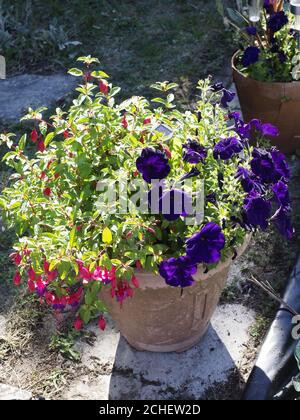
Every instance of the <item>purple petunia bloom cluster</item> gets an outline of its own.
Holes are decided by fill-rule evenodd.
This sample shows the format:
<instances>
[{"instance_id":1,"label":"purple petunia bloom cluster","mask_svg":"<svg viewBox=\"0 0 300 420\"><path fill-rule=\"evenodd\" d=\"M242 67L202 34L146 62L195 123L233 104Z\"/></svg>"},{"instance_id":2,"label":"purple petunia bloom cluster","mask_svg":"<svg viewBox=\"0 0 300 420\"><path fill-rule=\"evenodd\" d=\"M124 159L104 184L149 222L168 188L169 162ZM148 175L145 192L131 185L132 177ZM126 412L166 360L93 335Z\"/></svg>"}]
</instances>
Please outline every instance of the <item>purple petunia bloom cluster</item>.
<instances>
[{"instance_id":1,"label":"purple petunia bloom cluster","mask_svg":"<svg viewBox=\"0 0 300 420\"><path fill-rule=\"evenodd\" d=\"M137 159L136 164L138 171L142 174L143 178L147 183L151 183L152 179L153 180L159 179L157 180L163 179L167 177L170 171L170 167L167 156L162 152L153 148L150 147L143 149L141 156Z\"/></svg>"},{"instance_id":2,"label":"purple petunia bloom cluster","mask_svg":"<svg viewBox=\"0 0 300 420\"><path fill-rule=\"evenodd\" d=\"M273 34L277 32L283 28L288 22L288 17L285 13L284 11L278 11L280 12L272 13L267 23L269 30L271 30Z\"/></svg>"},{"instance_id":3,"label":"purple petunia bloom cluster","mask_svg":"<svg viewBox=\"0 0 300 420\"><path fill-rule=\"evenodd\" d=\"M197 164L204 161L207 155L207 152L205 148L201 145L197 141L188 139L187 143L182 146L185 151L183 155L183 160L189 163L193 164Z\"/></svg>"},{"instance_id":4,"label":"purple petunia bloom cluster","mask_svg":"<svg viewBox=\"0 0 300 420\"><path fill-rule=\"evenodd\" d=\"M169 286L178 287L182 288L193 285L194 281L192 275L197 272L197 264L201 263L212 264L216 263L220 260L221 252L225 245L225 237L220 227L216 223L210 222L205 225L200 231L186 240L186 255L176 258L172 258L162 262L159 266L159 272Z\"/></svg>"},{"instance_id":5,"label":"purple petunia bloom cluster","mask_svg":"<svg viewBox=\"0 0 300 420\"><path fill-rule=\"evenodd\" d=\"M252 64L254 64L259 60L260 50L259 48L254 46L251 46L246 48L242 57L241 62L244 67L248 67Z\"/></svg>"},{"instance_id":6,"label":"purple petunia bloom cluster","mask_svg":"<svg viewBox=\"0 0 300 420\"><path fill-rule=\"evenodd\" d=\"M169 286L185 288L194 284L193 276L197 271L198 264L215 264L220 261L222 251L225 246L225 236L223 231L228 225L233 227L238 224L246 230L253 230L259 228L265 231L271 222L275 225L281 234L289 239L294 234L290 216L291 212L291 203L287 185L290 177L290 172L284 155L275 148L268 150L257 148L250 149L249 139L253 133L263 136L274 137L279 135L278 129L271 124L261 122L257 118L245 124L238 112L228 114L229 119L233 121L233 125L230 130L236 132L234 136L222 138L210 150L198 141L198 137L186 140L182 147L182 160L185 166L191 165L189 171L180 178L181 182L189 178L201 176L201 168L208 164L211 158L219 161L220 170L216 173L218 189L206 195L206 200L218 209L218 199L226 196L224 189L224 173L221 168L234 158L237 165L236 177L240 182L245 194L240 217L233 216L227 220L220 221L220 225L212 221L203 224L200 230L185 240L186 247L184 255L162 261L159 266L159 272ZM166 179L172 170L169 161L170 156L159 149L151 147L145 147L136 162L137 168L146 182L151 184L154 179L161 181L156 185L152 184L148 201L152 211L152 204L162 216L169 222L174 222L180 218L193 214L193 203L192 196L183 190L172 187L168 189ZM225 92L223 84L219 83L211 87L214 92ZM251 151L250 160L245 159L245 153L249 155ZM178 238L183 244L183 238Z\"/></svg>"}]
</instances>

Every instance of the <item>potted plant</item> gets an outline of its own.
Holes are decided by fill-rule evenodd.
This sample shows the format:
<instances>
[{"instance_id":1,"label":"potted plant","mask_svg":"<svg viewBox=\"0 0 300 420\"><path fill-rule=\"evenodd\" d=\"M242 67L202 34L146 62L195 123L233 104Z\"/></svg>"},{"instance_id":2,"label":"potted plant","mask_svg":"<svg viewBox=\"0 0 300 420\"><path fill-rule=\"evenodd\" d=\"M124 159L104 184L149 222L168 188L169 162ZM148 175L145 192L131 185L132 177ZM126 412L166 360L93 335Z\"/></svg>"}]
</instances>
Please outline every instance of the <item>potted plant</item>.
<instances>
[{"instance_id":1,"label":"potted plant","mask_svg":"<svg viewBox=\"0 0 300 420\"><path fill-rule=\"evenodd\" d=\"M292 1L291 12L288 7L289 2L281 0L248 0L248 9L241 6L239 10L228 9L225 13L225 22L237 31L239 50L232 58L233 79L236 87L244 119L248 122L255 117L263 122L271 122L279 129L270 134L269 138L283 153L292 153L300 148L300 85L298 81L300 77L299 23L300 11L299 3L295 8Z\"/></svg>"},{"instance_id":2,"label":"potted plant","mask_svg":"<svg viewBox=\"0 0 300 420\"><path fill-rule=\"evenodd\" d=\"M250 125L243 122L237 112L229 114L225 108L234 96L220 84L210 86L210 80L199 81L198 87L200 95L194 111L180 111L175 107L173 89L177 85L166 82L152 85L162 95L153 99L155 106L153 110L145 98L136 96L117 104L115 96L120 89L107 82L108 74L92 68L99 61L89 56L78 59L87 69L71 68L70 73L85 80L78 88L79 95L67 113L58 108L48 122L43 119L42 109L30 110L23 120L34 121L28 141L38 149L33 159L25 155L26 133L17 142L11 133L1 135L1 141L11 149L3 158L14 171L10 183L0 195L3 221L17 231L18 239L11 256L16 266L13 282L17 286L24 285L44 303L49 305L56 311L73 307L76 312L74 327L78 329L97 316L100 329L105 329L105 312L110 311L121 332L135 348L154 351L181 351L193 345L205 332L224 286L229 267L233 259L244 250L251 232L275 224L287 239L292 235L288 189L289 170L283 155L275 149L263 150L249 145ZM262 135L273 127L269 124L259 124L256 120L256 130Z\"/></svg>"}]
</instances>

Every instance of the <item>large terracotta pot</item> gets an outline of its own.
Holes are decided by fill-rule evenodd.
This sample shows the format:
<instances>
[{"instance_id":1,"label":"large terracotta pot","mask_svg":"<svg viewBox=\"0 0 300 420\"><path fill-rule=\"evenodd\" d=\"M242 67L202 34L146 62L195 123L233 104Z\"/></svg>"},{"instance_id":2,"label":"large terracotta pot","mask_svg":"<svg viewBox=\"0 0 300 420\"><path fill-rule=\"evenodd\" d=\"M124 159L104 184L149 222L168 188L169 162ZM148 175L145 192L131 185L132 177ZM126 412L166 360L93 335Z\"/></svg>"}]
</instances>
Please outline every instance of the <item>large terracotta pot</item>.
<instances>
[{"instance_id":1,"label":"large terracotta pot","mask_svg":"<svg viewBox=\"0 0 300 420\"><path fill-rule=\"evenodd\" d=\"M239 99L244 120L247 122L254 118L258 118L264 123L268 122L277 126L280 131L280 136L270 138L271 142L275 145L284 153L291 154L300 148L300 82L278 83L260 82L243 75L236 67L237 52L232 59L233 80L236 86Z\"/></svg>"},{"instance_id":2,"label":"large terracotta pot","mask_svg":"<svg viewBox=\"0 0 300 420\"><path fill-rule=\"evenodd\" d=\"M110 296L110 290L105 288L101 294L101 298L108 308L121 333L132 346L138 350L157 352L169 352L173 351L180 352L188 349L198 342L205 333L209 325L210 320L216 308L225 285L232 259L228 259L206 274L203 274L203 267L199 267L198 271L194 277L196 281L194 286L184 289L182 294L180 289L168 286L162 277L141 270L137 271L136 275L140 283L140 288L136 290L133 298L125 300L122 307ZM249 237L239 250L238 254L242 253L248 245Z\"/></svg>"}]
</instances>

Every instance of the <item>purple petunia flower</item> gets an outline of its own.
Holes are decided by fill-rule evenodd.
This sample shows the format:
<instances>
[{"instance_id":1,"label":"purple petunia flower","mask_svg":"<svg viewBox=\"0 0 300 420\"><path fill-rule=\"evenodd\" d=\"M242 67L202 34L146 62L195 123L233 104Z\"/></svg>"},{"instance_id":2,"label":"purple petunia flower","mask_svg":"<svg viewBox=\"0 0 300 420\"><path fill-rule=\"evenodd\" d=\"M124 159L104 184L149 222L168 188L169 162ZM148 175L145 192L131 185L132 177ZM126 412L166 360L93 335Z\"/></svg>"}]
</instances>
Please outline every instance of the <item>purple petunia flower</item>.
<instances>
[{"instance_id":1,"label":"purple petunia flower","mask_svg":"<svg viewBox=\"0 0 300 420\"><path fill-rule=\"evenodd\" d=\"M192 214L193 211L192 206L192 200L191 196L184 191L176 189L172 189L164 193L160 199L159 204L159 208L165 219L169 221L175 221L181 216L185 217Z\"/></svg>"},{"instance_id":2,"label":"purple petunia flower","mask_svg":"<svg viewBox=\"0 0 300 420\"><path fill-rule=\"evenodd\" d=\"M285 13L284 11L280 11L271 15L269 19L267 24L268 28L269 29L273 32L271 33L275 33L282 29L288 22L288 17Z\"/></svg>"},{"instance_id":3,"label":"purple petunia flower","mask_svg":"<svg viewBox=\"0 0 300 420\"><path fill-rule=\"evenodd\" d=\"M194 235L187 239L186 244L186 254L195 264L200 263L213 264L219 261L221 256L220 251L224 248L225 242L225 237L222 231L220 226L215 223L210 222L203 227L200 232L194 234Z\"/></svg>"},{"instance_id":4,"label":"purple petunia flower","mask_svg":"<svg viewBox=\"0 0 300 420\"><path fill-rule=\"evenodd\" d=\"M290 172L289 167L284 154L275 149L272 149L271 154L274 164L276 171L281 177L287 181L289 180L290 176Z\"/></svg>"},{"instance_id":5,"label":"purple petunia flower","mask_svg":"<svg viewBox=\"0 0 300 420\"><path fill-rule=\"evenodd\" d=\"M218 92L224 89L224 86L222 82L218 82L216 83L211 86L211 90L215 91L213 92Z\"/></svg>"},{"instance_id":6,"label":"purple petunia flower","mask_svg":"<svg viewBox=\"0 0 300 420\"><path fill-rule=\"evenodd\" d=\"M221 104L224 108L228 108L228 103L232 102L236 95L235 93L228 90L224 88L223 90L223 94L221 100Z\"/></svg>"},{"instance_id":7,"label":"purple petunia flower","mask_svg":"<svg viewBox=\"0 0 300 420\"><path fill-rule=\"evenodd\" d=\"M288 188L288 187L284 182L280 181L278 182L272 186L272 190L274 193L276 199L281 206L285 207L289 207L291 202L290 199Z\"/></svg>"},{"instance_id":8,"label":"purple petunia flower","mask_svg":"<svg viewBox=\"0 0 300 420\"><path fill-rule=\"evenodd\" d=\"M271 215L271 203L263 198L257 194L252 192L245 198L243 207L245 211L246 219L247 224L253 227L257 227L259 226L262 230L266 230L268 226L268 221Z\"/></svg>"},{"instance_id":9,"label":"purple petunia flower","mask_svg":"<svg viewBox=\"0 0 300 420\"><path fill-rule=\"evenodd\" d=\"M243 148L243 143L242 145L241 141L234 137L229 137L231 138L227 138L223 139L214 146L213 155L215 159L219 158L223 160L227 160L229 159L236 154L241 152Z\"/></svg>"},{"instance_id":10,"label":"purple petunia flower","mask_svg":"<svg viewBox=\"0 0 300 420\"><path fill-rule=\"evenodd\" d=\"M164 278L167 284L174 287L179 287L183 288L185 287L192 286L194 282L193 275L197 273L197 268L196 264L191 263L190 259L186 256L182 256L177 258L172 258L166 261L162 261L159 267L159 271L160 275Z\"/></svg>"},{"instance_id":11,"label":"purple petunia flower","mask_svg":"<svg viewBox=\"0 0 300 420\"><path fill-rule=\"evenodd\" d=\"M256 119L252 119L249 124L253 128L254 128L260 132L264 136L276 137L279 135L279 131L278 128L270 123L265 123L263 124L260 120Z\"/></svg>"},{"instance_id":12,"label":"purple petunia flower","mask_svg":"<svg viewBox=\"0 0 300 420\"><path fill-rule=\"evenodd\" d=\"M237 172L236 176L241 182L243 188L245 192L250 193L251 191L262 192L263 192L263 187L260 182L251 171L243 167L239 166Z\"/></svg>"},{"instance_id":13,"label":"purple petunia flower","mask_svg":"<svg viewBox=\"0 0 300 420\"><path fill-rule=\"evenodd\" d=\"M255 64L259 59L260 49L254 46L250 46L245 49L241 62L244 67L247 67L251 65L251 64Z\"/></svg>"},{"instance_id":14,"label":"purple petunia flower","mask_svg":"<svg viewBox=\"0 0 300 420\"><path fill-rule=\"evenodd\" d=\"M273 220L278 230L286 239L290 239L293 237L294 233L294 229L292 225L289 210L282 207L281 207Z\"/></svg>"},{"instance_id":15,"label":"purple petunia flower","mask_svg":"<svg viewBox=\"0 0 300 420\"><path fill-rule=\"evenodd\" d=\"M136 164L138 171L142 174L143 178L147 183L151 183L152 180L159 179L159 180L167 177L170 171L170 166L167 159L166 154L162 152L153 148L148 147L148 148L143 149L141 156L137 159Z\"/></svg>"},{"instance_id":16,"label":"purple petunia flower","mask_svg":"<svg viewBox=\"0 0 300 420\"><path fill-rule=\"evenodd\" d=\"M198 142L197 141L188 139L187 143L183 145L183 149L185 149L183 156L183 160L189 163L193 164L197 164L204 161L207 155L207 152L205 148Z\"/></svg>"},{"instance_id":17,"label":"purple petunia flower","mask_svg":"<svg viewBox=\"0 0 300 420\"><path fill-rule=\"evenodd\" d=\"M242 121L241 116L239 112L233 112L228 115L229 118L234 120L235 128L236 133L239 135L242 140L246 139L250 137L251 127L251 125L249 124L245 124L243 120Z\"/></svg>"},{"instance_id":18,"label":"purple petunia flower","mask_svg":"<svg viewBox=\"0 0 300 420\"><path fill-rule=\"evenodd\" d=\"M186 173L180 180L182 181L186 179L192 178L200 175L200 171L195 167L193 167L190 172Z\"/></svg>"},{"instance_id":19,"label":"purple petunia flower","mask_svg":"<svg viewBox=\"0 0 300 420\"><path fill-rule=\"evenodd\" d=\"M290 175L288 166L285 160L285 156L281 153L274 149L270 152L260 149L255 148L252 153L251 168L254 174L264 183L275 183L282 178L288 180Z\"/></svg>"},{"instance_id":20,"label":"purple petunia flower","mask_svg":"<svg viewBox=\"0 0 300 420\"><path fill-rule=\"evenodd\" d=\"M256 36L257 34L257 28L254 26L248 26L245 28L245 32L249 35L252 36Z\"/></svg>"}]
</instances>

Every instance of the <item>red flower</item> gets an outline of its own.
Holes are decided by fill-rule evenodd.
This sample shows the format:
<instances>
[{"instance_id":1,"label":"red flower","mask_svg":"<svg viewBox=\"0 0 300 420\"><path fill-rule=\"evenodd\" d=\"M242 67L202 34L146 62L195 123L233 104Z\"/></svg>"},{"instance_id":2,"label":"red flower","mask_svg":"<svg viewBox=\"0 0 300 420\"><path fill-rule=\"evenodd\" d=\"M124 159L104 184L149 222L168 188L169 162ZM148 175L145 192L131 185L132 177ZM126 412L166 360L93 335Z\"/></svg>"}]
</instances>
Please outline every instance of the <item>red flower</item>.
<instances>
[{"instance_id":1,"label":"red flower","mask_svg":"<svg viewBox=\"0 0 300 420\"><path fill-rule=\"evenodd\" d=\"M164 151L167 157L170 158L172 157L171 153L168 147L164 147Z\"/></svg>"},{"instance_id":2,"label":"red flower","mask_svg":"<svg viewBox=\"0 0 300 420\"><path fill-rule=\"evenodd\" d=\"M40 177L41 181L42 180L46 177L46 172L44 171L42 171Z\"/></svg>"},{"instance_id":3,"label":"red flower","mask_svg":"<svg viewBox=\"0 0 300 420\"><path fill-rule=\"evenodd\" d=\"M35 290L35 285L34 281L33 281L29 279L28 278L27 286L28 284L28 288L30 292L34 292Z\"/></svg>"},{"instance_id":4,"label":"red flower","mask_svg":"<svg viewBox=\"0 0 300 420\"><path fill-rule=\"evenodd\" d=\"M35 142L38 140L38 133L36 129L34 128L31 132L30 137L31 135L31 139L34 143Z\"/></svg>"},{"instance_id":5,"label":"red flower","mask_svg":"<svg viewBox=\"0 0 300 420\"><path fill-rule=\"evenodd\" d=\"M104 317L102 316L101 315L98 321L98 325L101 330L104 331L106 327L106 321Z\"/></svg>"},{"instance_id":6,"label":"red flower","mask_svg":"<svg viewBox=\"0 0 300 420\"><path fill-rule=\"evenodd\" d=\"M125 115L124 115L121 122L123 127L126 129L128 127L128 123Z\"/></svg>"},{"instance_id":7,"label":"red flower","mask_svg":"<svg viewBox=\"0 0 300 420\"><path fill-rule=\"evenodd\" d=\"M154 235L155 235L155 230L153 228L149 227L147 230L148 232Z\"/></svg>"},{"instance_id":8,"label":"red flower","mask_svg":"<svg viewBox=\"0 0 300 420\"><path fill-rule=\"evenodd\" d=\"M50 196L51 194L51 188L50 187L46 187L43 191L43 194L46 196Z\"/></svg>"},{"instance_id":9,"label":"red flower","mask_svg":"<svg viewBox=\"0 0 300 420\"><path fill-rule=\"evenodd\" d=\"M36 280L36 274L33 268L32 269L31 265L28 271L28 274L29 280L34 281Z\"/></svg>"},{"instance_id":10,"label":"red flower","mask_svg":"<svg viewBox=\"0 0 300 420\"><path fill-rule=\"evenodd\" d=\"M10 256L11 259L13 260L14 264L19 265L20 265L21 261L22 261L22 257L20 253L18 252L14 252L16 253L12 253Z\"/></svg>"},{"instance_id":11,"label":"red flower","mask_svg":"<svg viewBox=\"0 0 300 420\"><path fill-rule=\"evenodd\" d=\"M67 130L66 129L63 133L64 140L65 138L66 140L69 136L69 131Z\"/></svg>"},{"instance_id":12,"label":"red flower","mask_svg":"<svg viewBox=\"0 0 300 420\"><path fill-rule=\"evenodd\" d=\"M151 124L151 118L149 117L150 118L145 118L143 122L144 125Z\"/></svg>"},{"instance_id":13,"label":"red flower","mask_svg":"<svg viewBox=\"0 0 300 420\"><path fill-rule=\"evenodd\" d=\"M109 88L109 87L106 81L104 80L100 80L99 87L100 92L106 95L108 94Z\"/></svg>"},{"instance_id":14,"label":"red flower","mask_svg":"<svg viewBox=\"0 0 300 420\"><path fill-rule=\"evenodd\" d=\"M20 271L17 271L14 276L13 278L13 282L15 286L19 286L21 282L21 276L19 272Z\"/></svg>"},{"instance_id":15,"label":"red flower","mask_svg":"<svg viewBox=\"0 0 300 420\"><path fill-rule=\"evenodd\" d=\"M78 304L81 298L83 290L82 288L79 288L76 292L67 297L67 303L72 306Z\"/></svg>"},{"instance_id":16,"label":"red flower","mask_svg":"<svg viewBox=\"0 0 300 420\"><path fill-rule=\"evenodd\" d=\"M49 262L45 260L43 266L44 270L46 273L49 272L50 263Z\"/></svg>"},{"instance_id":17,"label":"red flower","mask_svg":"<svg viewBox=\"0 0 300 420\"><path fill-rule=\"evenodd\" d=\"M77 232L80 232L82 230L82 226L81 225L77 225L76 228Z\"/></svg>"},{"instance_id":18,"label":"red flower","mask_svg":"<svg viewBox=\"0 0 300 420\"><path fill-rule=\"evenodd\" d=\"M60 175L59 173L55 173L54 178L57 179L61 176Z\"/></svg>"},{"instance_id":19,"label":"red flower","mask_svg":"<svg viewBox=\"0 0 300 420\"><path fill-rule=\"evenodd\" d=\"M46 148L45 145L44 140L40 140L38 143L38 151L42 152L42 153L44 152Z\"/></svg>"},{"instance_id":20,"label":"red flower","mask_svg":"<svg viewBox=\"0 0 300 420\"><path fill-rule=\"evenodd\" d=\"M132 276L132 280L131 278L132 284L133 284L135 288L139 288L139 280L134 276Z\"/></svg>"},{"instance_id":21,"label":"red flower","mask_svg":"<svg viewBox=\"0 0 300 420\"><path fill-rule=\"evenodd\" d=\"M138 177L139 176L139 172L136 170L133 174L134 177Z\"/></svg>"},{"instance_id":22,"label":"red flower","mask_svg":"<svg viewBox=\"0 0 300 420\"><path fill-rule=\"evenodd\" d=\"M138 261L137 259L136 264L136 268L140 270L141 268L142 270L142 265L139 259Z\"/></svg>"},{"instance_id":23,"label":"red flower","mask_svg":"<svg viewBox=\"0 0 300 420\"><path fill-rule=\"evenodd\" d=\"M91 75L91 71L87 71L84 75L84 80L87 82L91 82L93 78Z\"/></svg>"},{"instance_id":24,"label":"red flower","mask_svg":"<svg viewBox=\"0 0 300 420\"><path fill-rule=\"evenodd\" d=\"M77 316L74 322L74 326L73 324L74 328L78 331L81 330L83 326L83 322L80 317L81 316Z\"/></svg>"}]
</instances>

